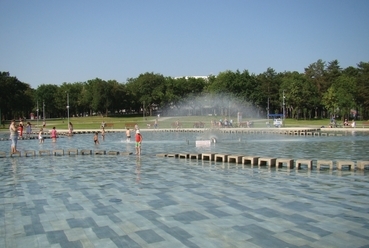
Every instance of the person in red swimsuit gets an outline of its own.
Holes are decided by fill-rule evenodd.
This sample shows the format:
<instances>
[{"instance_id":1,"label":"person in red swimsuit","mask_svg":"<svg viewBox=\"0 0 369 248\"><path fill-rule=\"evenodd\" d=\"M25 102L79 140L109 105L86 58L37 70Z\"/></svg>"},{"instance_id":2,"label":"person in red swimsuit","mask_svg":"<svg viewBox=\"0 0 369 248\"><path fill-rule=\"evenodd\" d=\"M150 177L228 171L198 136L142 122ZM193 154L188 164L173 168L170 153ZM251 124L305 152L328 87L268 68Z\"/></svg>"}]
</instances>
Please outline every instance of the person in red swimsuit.
<instances>
[{"instance_id":1,"label":"person in red swimsuit","mask_svg":"<svg viewBox=\"0 0 369 248\"><path fill-rule=\"evenodd\" d=\"M135 137L136 145L135 143L136 154L139 155L141 154L141 144L143 139L142 135L141 135L139 130L137 130L136 133Z\"/></svg>"},{"instance_id":2,"label":"person in red swimsuit","mask_svg":"<svg viewBox=\"0 0 369 248\"><path fill-rule=\"evenodd\" d=\"M54 126L52 130L51 129L51 134L52 142L56 142L57 134L57 132Z\"/></svg>"}]
</instances>

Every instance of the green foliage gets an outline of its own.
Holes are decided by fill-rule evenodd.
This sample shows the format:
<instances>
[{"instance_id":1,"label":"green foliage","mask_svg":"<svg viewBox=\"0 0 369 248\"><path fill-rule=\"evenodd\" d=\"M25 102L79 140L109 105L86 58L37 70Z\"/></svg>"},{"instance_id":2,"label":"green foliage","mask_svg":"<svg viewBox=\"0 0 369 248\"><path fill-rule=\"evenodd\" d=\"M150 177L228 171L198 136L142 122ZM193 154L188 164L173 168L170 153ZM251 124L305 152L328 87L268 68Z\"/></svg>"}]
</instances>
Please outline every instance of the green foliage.
<instances>
[{"instance_id":1,"label":"green foliage","mask_svg":"<svg viewBox=\"0 0 369 248\"><path fill-rule=\"evenodd\" d=\"M287 108L291 109L294 117L299 120L301 114L303 114L304 119L311 118L311 111L307 111L310 109L312 110L317 106L318 102L318 93L311 81L307 80L305 76L297 72L290 73L285 73L285 74L282 80L281 90L280 97L281 95L280 101L283 101L283 91L285 91L285 101Z\"/></svg>"},{"instance_id":2,"label":"green foliage","mask_svg":"<svg viewBox=\"0 0 369 248\"><path fill-rule=\"evenodd\" d=\"M355 79L349 76L345 75L341 75L336 79L328 90L323 96L322 102L325 106L330 112L332 114L339 114L343 119L349 117L350 110L355 107L355 96L357 93L357 89Z\"/></svg>"},{"instance_id":3,"label":"green foliage","mask_svg":"<svg viewBox=\"0 0 369 248\"><path fill-rule=\"evenodd\" d=\"M282 102L285 101L285 113L287 117L308 119L322 117L329 117L329 114L338 114L342 116L348 116L351 109L359 110L360 115L367 119L369 114L369 63L361 62L355 67L341 68L337 59L327 63L319 60L306 67L304 73L290 72L277 73L274 69L270 68L258 75L251 74L246 70L241 72L228 70L215 75L210 75L207 79L190 77L174 78L151 72L142 73L136 78L129 78L126 83L120 83L115 80L106 81L98 78L92 79L85 82L65 83L58 85L49 84L41 85L35 90L28 85L19 81L16 77L12 77L6 72L0 72L0 109L4 119L22 116L29 116L29 112L35 112L38 102L41 115L45 103L45 114L47 118L67 117L67 101L69 100L69 111L71 116L80 114L89 115L95 114L106 116L124 111L129 114L135 113L146 116L153 116L156 110L171 109L173 114L179 113L193 115L201 115L203 109L210 107L213 114L230 115L242 110L240 106L253 106L256 110L253 115L263 117L268 113L282 113Z\"/></svg>"},{"instance_id":4,"label":"green foliage","mask_svg":"<svg viewBox=\"0 0 369 248\"><path fill-rule=\"evenodd\" d=\"M337 111L338 107L338 98L336 93L333 87L330 87L326 93L324 94L322 99L322 103L327 110L332 114L330 115L335 115Z\"/></svg>"},{"instance_id":5,"label":"green foliage","mask_svg":"<svg viewBox=\"0 0 369 248\"><path fill-rule=\"evenodd\" d=\"M357 71L357 75L351 75L356 78L357 88L357 94L355 99L356 105L360 108L362 116L369 116L369 67L369 63L360 62L358 65Z\"/></svg>"},{"instance_id":6,"label":"green foliage","mask_svg":"<svg viewBox=\"0 0 369 248\"><path fill-rule=\"evenodd\" d=\"M275 113L274 109L280 109L281 105L279 95L279 91L281 83L282 74L277 74L274 69L268 68L266 72L260 74L256 77L256 81L251 79L247 80L249 81L247 89L248 100L249 99L268 111L268 107L271 113ZM276 111L279 113L279 110Z\"/></svg>"},{"instance_id":7,"label":"green foliage","mask_svg":"<svg viewBox=\"0 0 369 248\"><path fill-rule=\"evenodd\" d=\"M23 117L27 115L32 109L32 97L33 91L28 84L23 83L19 81L16 77L12 77L8 72L0 72L0 107L2 116L1 119L16 118Z\"/></svg>"}]
</instances>

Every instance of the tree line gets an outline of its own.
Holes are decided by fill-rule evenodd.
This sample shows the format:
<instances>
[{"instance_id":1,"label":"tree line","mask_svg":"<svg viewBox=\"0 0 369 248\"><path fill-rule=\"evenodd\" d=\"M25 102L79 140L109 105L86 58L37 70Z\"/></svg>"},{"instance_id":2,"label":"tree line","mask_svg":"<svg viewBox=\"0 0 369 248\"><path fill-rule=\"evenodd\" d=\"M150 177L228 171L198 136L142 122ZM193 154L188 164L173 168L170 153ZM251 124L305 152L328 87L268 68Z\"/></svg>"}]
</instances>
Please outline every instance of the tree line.
<instances>
[{"instance_id":1,"label":"tree line","mask_svg":"<svg viewBox=\"0 0 369 248\"><path fill-rule=\"evenodd\" d=\"M342 118L351 118L368 119L369 101L369 63L363 62L358 63L356 67L352 66L342 69L336 59L327 63L319 59L305 68L303 73L293 71L277 72L271 68L260 74L250 74L248 70L240 71L232 71L228 70L215 75L210 75L206 78L185 77L179 78L167 77L158 73L148 72L141 74L135 78L128 78L127 82L121 83L114 80L107 81L97 78L82 82L56 84L43 84L34 89L28 84L20 81L8 72L0 72L0 108L2 120L23 117L29 118L30 113L36 114L38 109L39 116L50 118L62 118L67 116L67 106L69 102L69 112L70 116L101 114L136 114L153 115L161 111L173 110L169 113L184 114L184 106L192 108L191 114L196 115L203 114L202 110L195 111L200 108L216 109L218 114L223 114L228 102L214 101L214 98L220 99L224 96L230 97L247 106L252 106L256 110L252 113L243 113L247 115L266 117L267 113L271 114L284 112L287 118L307 119L316 118L328 118L333 115ZM230 109L228 104L228 110L233 114L245 110L237 106ZM199 98L208 100L206 102L190 100Z\"/></svg>"}]
</instances>

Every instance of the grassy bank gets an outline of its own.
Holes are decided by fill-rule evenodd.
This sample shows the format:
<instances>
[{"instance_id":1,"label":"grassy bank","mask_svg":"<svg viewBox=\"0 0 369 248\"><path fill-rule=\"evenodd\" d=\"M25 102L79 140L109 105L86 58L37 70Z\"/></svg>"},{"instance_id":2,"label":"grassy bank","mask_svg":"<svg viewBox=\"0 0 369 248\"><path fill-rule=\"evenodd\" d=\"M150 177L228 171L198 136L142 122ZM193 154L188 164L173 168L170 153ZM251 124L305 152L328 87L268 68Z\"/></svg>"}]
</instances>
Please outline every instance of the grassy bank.
<instances>
[{"instance_id":1,"label":"grassy bank","mask_svg":"<svg viewBox=\"0 0 369 248\"><path fill-rule=\"evenodd\" d=\"M102 122L113 124L113 129L124 129L127 123L132 124L137 124L142 129L147 128L147 124L153 124L156 117L152 116L145 117L109 117L94 116L90 117L76 117L70 118L70 122L72 122L75 129L99 129ZM205 127L210 127L211 120L219 121L220 117L218 116L180 116L178 117L160 117L158 123L158 128L171 128L173 123L178 120L181 124L182 128L192 128L195 122L201 122L205 123ZM328 126L330 120L328 119L296 120L297 119L286 119L284 127L315 127ZM46 128L50 129L54 126L58 129L68 129L68 119L46 119ZM266 123L267 119L250 119L244 118L243 121L247 121L251 120L254 124L253 127L266 127ZM368 121L357 121L357 127L361 127ZM37 120L31 121L33 128L37 128ZM0 128L3 130L7 130L9 124L7 123ZM38 126L42 126L42 120L38 122ZM233 119L235 124L237 119L235 116ZM272 124L274 120L270 119L269 122ZM369 125L365 124L367 128Z\"/></svg>"}]
</instances>

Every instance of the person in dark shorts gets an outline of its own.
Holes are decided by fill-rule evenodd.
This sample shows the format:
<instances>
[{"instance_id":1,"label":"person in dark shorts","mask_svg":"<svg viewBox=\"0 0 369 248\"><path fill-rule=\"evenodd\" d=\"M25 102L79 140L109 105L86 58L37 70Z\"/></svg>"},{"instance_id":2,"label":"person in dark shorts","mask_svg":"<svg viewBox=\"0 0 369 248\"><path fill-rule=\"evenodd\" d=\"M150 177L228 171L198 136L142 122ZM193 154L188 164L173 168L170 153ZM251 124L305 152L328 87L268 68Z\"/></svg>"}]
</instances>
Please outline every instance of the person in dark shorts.
<instances>
[{"instance_id":1,"label":"person in dark shorts","mask_svg":"<svg viewBox=\"0 0 369 248\"><path fill-rule=\"evenodd\" d=\"M130 142L131 138L131 135L130 130L127 126L126 132L127 142Z\"/></svg>"},{"instance_id":2,"label":"person in dark shorts","mask_svg":"<svg viewBox=\"0 0 369 248\"><path fill-rule=\"evenodd\" d=\"M95 145L99 144L98 135L97 131L94 136L94 141Z\"/></svg>"}]
</instances>

